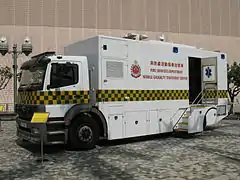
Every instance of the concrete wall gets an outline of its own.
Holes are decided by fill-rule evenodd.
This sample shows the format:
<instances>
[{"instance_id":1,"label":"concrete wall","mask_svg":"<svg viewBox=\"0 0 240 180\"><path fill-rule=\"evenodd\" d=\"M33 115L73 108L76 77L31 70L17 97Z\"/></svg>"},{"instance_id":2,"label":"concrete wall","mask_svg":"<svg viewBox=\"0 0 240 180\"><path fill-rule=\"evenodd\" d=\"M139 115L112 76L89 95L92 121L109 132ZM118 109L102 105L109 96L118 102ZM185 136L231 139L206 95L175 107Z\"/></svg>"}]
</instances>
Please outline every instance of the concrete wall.
<instances>
[{"instance_id":1,"label":"concrete wall","mask_svg":"<svg viewBox=\"0 0 240 180\"><path fill-rule=\"evenodd\" d=\"M239 8L240 0L17 0L0 0L0 25L33 26L69 27L75 28L104 29L119 29L136 30L153 31L151 32L167 31L177 33L187 33L213 35L224 36L240 36Z\"/></svg>"},{"instance_id":2,"label":"concrete wall","mask_svg":"<svg viewBox=\"0 0 240 180\"><path fill-rule=\"evenodd\" d=\"M165 34L168 41L187 44L211 50L219 50L228 53L228 59L230 64L235 60L240 60L239 48L240 46L240 0L0 0L0 36L4 35L8 38L9 44L18 43L20 46L25 36L30 36L34 47L33 54L48 50L55 50L60 53L63 53L63 46L71 42L80 40L84 38L101 34L116 36L122 36L128 32L141 32L147 34L150 39L156 39L157 35ZM9 86L0 93L0 102L12 102L12 81ZM1 64L6 64L11 66L12 61L9 55L6 57L0 57ZM27 58L20 56L19 61L20 64Z\"/></svg>"}]
</instances>

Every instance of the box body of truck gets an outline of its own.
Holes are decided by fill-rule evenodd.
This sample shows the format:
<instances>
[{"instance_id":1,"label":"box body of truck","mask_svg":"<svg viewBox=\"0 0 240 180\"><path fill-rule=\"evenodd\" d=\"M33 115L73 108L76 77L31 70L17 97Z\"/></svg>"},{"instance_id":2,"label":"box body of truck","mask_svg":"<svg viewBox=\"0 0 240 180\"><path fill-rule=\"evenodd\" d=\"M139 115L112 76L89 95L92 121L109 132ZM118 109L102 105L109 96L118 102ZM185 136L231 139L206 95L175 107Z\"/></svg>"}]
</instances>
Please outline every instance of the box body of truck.
<instances>
[{"instance_id":1,"label":"box body of truck","mask_svg":"<svg viewBox=\"0 0 240 180\"><path fill-rule=\"evenodd\" d=\"M50 119L47 126L58 125L59 129L45 127L47 131L51 132L46 139L46 144L49 143L61 142L65 143L69 140L69 128L75 117L82 113L87 114L95 121L97 121L98 133L102 138L110 140L134 137L179 131L189 133L193 133L202 132L205 127L209 125L214 125L227 116L228 112L227 83L227 59L226 54L199 49L191 46L157 41L141 41L122 38L103 36L97 36L88 39L76 42L65 47L63 56L55 56L49 57L50 61L47 66L43 83L43 87L40 91L36 91L35 98L40 100L31 102L21 101L19 107L20 110L23 104L30 104L34 102L34 106L42 106L42 108L36 108L37 111L45 111L50 113L49 117ZM65 63L70 62L78 65L78 78L76 83L62 86L55 88L49 88L51 69L51 65L59 61ZM21 115L17 125L22 134L21 123ZM24 95L28 92L20 92L20 100ZM55 141L51 139L54 135L58 136ZM56 133L62 131L62 136ZM60 94L60 99L55 98ZM81 121L80 117L77 121Z\"/></svg>"}]
</instances>

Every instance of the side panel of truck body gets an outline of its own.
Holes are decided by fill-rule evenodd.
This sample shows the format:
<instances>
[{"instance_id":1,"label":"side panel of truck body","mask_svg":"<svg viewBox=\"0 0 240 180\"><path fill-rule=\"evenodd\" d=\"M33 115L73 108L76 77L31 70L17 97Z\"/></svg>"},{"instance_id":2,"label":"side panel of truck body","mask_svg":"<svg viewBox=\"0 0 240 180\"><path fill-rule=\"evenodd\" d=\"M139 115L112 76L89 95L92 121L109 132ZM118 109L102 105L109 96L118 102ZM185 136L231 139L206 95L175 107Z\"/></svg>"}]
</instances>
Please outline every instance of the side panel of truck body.
<instances>
[{"instance_id":1,"label":"side panel of truck body","mask_svg":"<svg viewBox=\"0 0 240 180\"><path fill-rule=\"evenodd\" d=\"M90 70L94 65L95 69L93 74L92 85L97 92L97 99L96 103L106 119L108 127L108 139L117 139L161 133L172 132L173 128L181 113L174 115L177 111L180 108L189 106L189 97L188 99L189 83L188 58L191 57L201 58L202 62L206 58L212 57L217 59L217 80L218 90L226 92L227 88L226 79L226 59L221 59L221 54L219 53L202 50L194 47L163 42L151 41L135 41L119 38L115 38L102 36L98 36L86 40L75 43L65 47L65 55L82 56L87 56ZM218 99L218 104L227 104L227 98L224 96ZM218 117L218 121L224 117Z\"/></svg>"}]
</instances>

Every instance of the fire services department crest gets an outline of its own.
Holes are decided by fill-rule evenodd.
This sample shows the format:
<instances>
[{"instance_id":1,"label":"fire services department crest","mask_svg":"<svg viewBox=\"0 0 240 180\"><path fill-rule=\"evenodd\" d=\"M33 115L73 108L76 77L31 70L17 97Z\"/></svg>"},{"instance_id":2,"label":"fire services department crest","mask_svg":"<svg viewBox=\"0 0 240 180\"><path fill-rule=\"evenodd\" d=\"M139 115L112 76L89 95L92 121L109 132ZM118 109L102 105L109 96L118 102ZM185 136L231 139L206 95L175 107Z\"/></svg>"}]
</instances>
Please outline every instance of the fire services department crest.
<instances>
[{"instance_id":1,"label":"fire services department crest","mask_svg":"<svg viewBox=\"0 0 240 180\"><path fill-rule=\"evenodd\" d=\"M131 69L131 73L132 77L137 78L141 76L141 68L136 60L135 60L133 65L132 63Z\"/></svg>"}]
</instances>

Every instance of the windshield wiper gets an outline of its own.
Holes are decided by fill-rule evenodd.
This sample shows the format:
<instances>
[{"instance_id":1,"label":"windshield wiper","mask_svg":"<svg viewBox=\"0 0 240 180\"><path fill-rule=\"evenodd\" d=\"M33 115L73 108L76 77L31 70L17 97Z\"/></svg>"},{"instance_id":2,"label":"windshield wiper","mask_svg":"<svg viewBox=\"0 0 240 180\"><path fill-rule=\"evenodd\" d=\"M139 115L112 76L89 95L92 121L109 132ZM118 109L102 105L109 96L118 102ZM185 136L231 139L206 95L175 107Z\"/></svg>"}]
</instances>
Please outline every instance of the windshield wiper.
<instances>
[{"instance_id":1,"label":"windshield wiper","mask_svg":"<svg viewBox=\"0 0 240 180\"><path fill-rule=\"evenodd\" d=\"M39 85L41 83L37 83L35 82L33 83L25 84L23 84L19 85L24 87L27 86L35 85Z\"/></svg>"}]
</instances>

